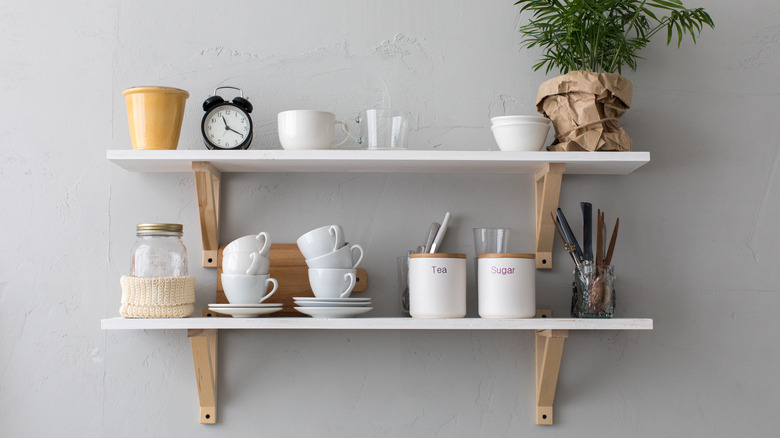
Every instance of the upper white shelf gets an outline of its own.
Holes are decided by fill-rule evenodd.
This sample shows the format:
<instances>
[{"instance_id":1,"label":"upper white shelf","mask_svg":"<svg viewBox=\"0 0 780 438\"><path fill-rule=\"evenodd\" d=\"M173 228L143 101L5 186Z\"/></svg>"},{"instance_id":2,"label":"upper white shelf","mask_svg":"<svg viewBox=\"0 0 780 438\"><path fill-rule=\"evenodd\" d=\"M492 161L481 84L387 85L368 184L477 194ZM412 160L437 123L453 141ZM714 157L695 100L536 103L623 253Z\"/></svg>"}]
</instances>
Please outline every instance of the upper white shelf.
<instances>
[{"instance_id":1,"label":"upper white shelf","mask_svg":"<svg viewBox=\"0 0 780 438\"><path fill-rule=\"evenodd\" d=\"M128 171L137 172L192 172L192 162L209 162L221 172L336 172L373 173L482 173L533 174L544 168L547 163L564 163L568 174L606 174L623 175L628 174L650 161L650 152L550 152L546 151L530 152L412 150L395 151L383 150L308 150L302 151L280 150L261 150L217 151L205 150L169 150L161 151L131 150L107 150L107 158Z\"/></svg>"},{"instance_id":2,"label":"upper white shelf","mask_svg":"<svg viewBox=\"0 0 780 438\"><path fill-rule=\"evenodd\" d=\"M301 317L293 318L269 317L253 318L199 317L163 319L126 319L119 317L101 320L101 328L105 330L189 329L336 329L419 330L567 330L653 330L653 319L616 318L606 319L547 318L513 319L493 319L471 318L441 319L387 318L315 318Z\"/></svg>"}]
</instances>

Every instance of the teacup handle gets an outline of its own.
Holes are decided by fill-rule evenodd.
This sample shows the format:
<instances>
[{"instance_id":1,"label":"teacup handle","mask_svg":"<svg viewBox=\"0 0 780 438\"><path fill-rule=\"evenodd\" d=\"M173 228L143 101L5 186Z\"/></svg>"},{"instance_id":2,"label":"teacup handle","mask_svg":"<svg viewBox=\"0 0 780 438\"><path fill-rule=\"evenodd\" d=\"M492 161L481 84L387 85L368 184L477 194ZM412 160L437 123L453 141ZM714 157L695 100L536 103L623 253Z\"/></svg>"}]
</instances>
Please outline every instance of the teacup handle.
<instances>
[{"instance_id":1,"label":"teacup handle","mask_svg":"<svg viewBox=\"0 0 780 438\"><path fill-rule=\"evenodd\" d=\"M261 254L257 252L252 252L254 253L250 253L250 258L252 258L252 262L251 266L247 269L246 274L247 275L253 275L257 274L257 272L260 266L260 263L262 255Z\"/></svg>"},{"instance_id":2,"label":"teacup handle","mask_svg":"<svg viewBox=\"0 0 780 438\"><path fill-rule=\"evenodd\" d=\"M350 280L350 284L346 290L340 294L340 298L346 298L350 295L356 284L356 276L351 273L346 273L343 277L345 281L349 276Z\"/></svg>"},{"instance_id":3,"label":"teacup handle","mask_svg":"<svg viewBox=\"0 0 780 438\"><path fill-rule=\"evenodd\" d=\"M344 122L337 120L335 122L336 124L340 124L342 128L342 130L346 135L344 139L340 142L336 144L332 145L332 149L340 146L344 144L350 137L355 138L350 134L348 126Z\"/></svg>"},{"instance_id":4,"label":"teacup handle","mask_svg":"<svg viewBox=\"0 0 780 438\"><path fill-rule=\"evenodd\" d=\"M356 244L351 246L350 251L352 252L356 247L359 251L359 256L357 262L356 261L352 267L353 269L357 268L357 267L362 260L363 256L364 256L364 252L362 248L359 244Z\"/></svg>"},{"instance_id":5,"label":"teacup handle","mask_svg":"<svg viewBox=\"0 0 780 438\"><path fill-rule=\"evenodd\" d=\"M333 247L333 251L335 251L340 248L338 248L338 243L340 242L341 238L339 228L335 225L331 225L330 229L329 230L329 234L334 236L335 237Z\"/></svg>"},{"instance_id":6,"label":"teacup handle","mask_svg":"<svg viewBox=\"0 0 780 438\"><path fill-rule=\"evenodd\" d=\"M264 239L264 244L262 248L259 252L259 254L264 255L268 254L269 250L270 252L270 247L271 243L270 236L265 232L260 232L256 237L257 241L258 239L259 241L262 236Z\"/></svg>"},{"instance_id":7,"label":"teacup handle","mask_svg":"<svg viewBox=\"0 0 780 438\"><path fill-rule=\"evenodd\" d=\"M274 286L270 293L269 293L260 299L260 303L261 303L265 300L270 297L277 291L278 287L278 281L274 278L268 278L265 283L266 287L269 282L273 282Z\"/></svg>"}]
</instances>

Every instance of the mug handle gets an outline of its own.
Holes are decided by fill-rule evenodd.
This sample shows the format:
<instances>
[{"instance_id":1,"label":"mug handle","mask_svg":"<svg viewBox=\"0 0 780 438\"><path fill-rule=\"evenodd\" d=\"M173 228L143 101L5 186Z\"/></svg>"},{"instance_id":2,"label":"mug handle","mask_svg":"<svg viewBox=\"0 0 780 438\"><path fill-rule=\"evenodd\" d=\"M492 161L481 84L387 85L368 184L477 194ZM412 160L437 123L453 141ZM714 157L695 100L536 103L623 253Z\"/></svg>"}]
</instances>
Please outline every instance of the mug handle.
<instances>
[{"instance_id":1,"label":"mug handle","mask_svg":"<svg viewBox=\"0 0 780 438\"><path fill-rule=\"evenodd\" d=\"M333 246L333 251L339 250L338 245L341 239L339 228L335 225L331 225L330 229L329 230L329 234L335 236L335 238Z\"/></svg>"},{"instance_id":2,"label":"mug handle","mask_svg":"<svg viewBox=\"0 0 780 438\"><path fill-rule=\"evenodd\" d=\"M246 274L247 275L255 275L258 271L262 255L258 252L254 252L250 253L250 258L252 258L252 262L251 266L247 269Z\"/></svg>"},{"instance_id":3,"label":"mug handle","mask_svg":"<svg viewBox=\"0 0 780 438\"><path fill-rule=\"evenodd\" d=\"M348 126L345 122L342 122L338 121L342 126L342 130L348 137L354 139L358 144L362 145L363 141L363 139L359 137L357 137L350 132ZM358 117L353 121L358 125L361 121L360 117Z\"/></svg>"},{"instance_id":4,"label":"mug handle","mask_svg":"<svg viewBox=\"0 0 780 438\"><path fill-rule=\"evenodd\" d=\"M256 237L257 241L258 240L262 237L264 237L264 244L261 250L257 251L261 255L265 255L270 251L270 247L271 243L270 236L265 232L260 232Z\"/></svg>"},{"instance_id":5,"label":"mug handle","mask_svg":"<svg viewBox=\"0 0 780 438\"><path fill-rule=\"evenodd\" d=\"M339 298L347 298L350 294L354 288L356 284L356 276L351 273L346 273L343 278L346 280L349 276L350 280L350 284L346 290L340 294Z\"/></svg>"},{"instance_id":6,"label":"mug handle","mask_svg":"<svg viewBox=\"0 0 780 438\"><path fill-rule=\"evenodd\" d=\"M332 145L332 149L340 146L344 144L349 138L353 138L354 140L354 137L350 134L348 126L344 122L337 120L335 122L336 124L340 124L342 128L342 130L346 135L344 139L340 142L336 144Z\"/></svg>"},{"instance_id":7,"label":"mug handle","mask_svg":"<svg viewBox=\"0 0 780 438\"><path fill-rule=\"evenodd\" d=\"M354 269L356 269L360 262L361 262L364 255L364 252L362 248L359 244L356 244L351 246L350 251L351 253L356 247L359 251L359 257L352 267Z\"/></svg>"},{"instance_id":8,"label":"mug handle","mask_svg":"<svg viewBox=\"0 0 780 438\"><path fill-rule=\"evenodd\" d=\"M268 278L265 283L267 288L267 286L268 282L273 282L274 286L270 293L269 293L260 299L260 303L261 303L271 296L277 291L278 287L278 281L274 278Z\"/></svg>"}]
</instances>

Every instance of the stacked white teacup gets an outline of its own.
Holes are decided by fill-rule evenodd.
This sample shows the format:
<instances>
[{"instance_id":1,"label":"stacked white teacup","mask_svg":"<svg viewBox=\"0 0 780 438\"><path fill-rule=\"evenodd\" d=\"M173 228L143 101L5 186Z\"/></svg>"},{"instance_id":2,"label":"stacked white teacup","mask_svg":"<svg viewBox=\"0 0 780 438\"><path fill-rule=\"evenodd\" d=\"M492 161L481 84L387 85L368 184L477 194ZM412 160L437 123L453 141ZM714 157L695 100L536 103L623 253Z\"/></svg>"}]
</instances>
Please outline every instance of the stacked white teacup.
<instances>
[{"instance_id":1,"label":"stacked white teacup","mask_svg":"<svg viewBox=\"0 0 780 438\"><path fill-rule=\"evenodd\" d=\"M363 248L357 244L351 245L345 242L343 228L338 225L327 225L310 231L298 238L297 244L307 263L310 284L315 297L294 297L297 310L315 317L343 317L352 316L372 310L370 298L349 298L357 280L357 267L364 257Z\"/></svg>"},{"instance_id":2,"label":"stacked white teacup","mask_svg":"<svg viewBox=\"0 0 780 438\"><path fill-rule=\"evenodd\" d=\"M212 310L222 313L230 313L225 310L233 310L233 316L255 316L282 309L282 303L262 303L278 290L278 281L269 276L271 239L265 231L255 235L243 236L227 245L223 251L221 281L224 292L229 304L225 305L209 305ZM274 286L268 293L269 282ZM256 310L253 315L250 309ZM236 313L245 313L240 315Z\"/></svg>"}]
</instances>

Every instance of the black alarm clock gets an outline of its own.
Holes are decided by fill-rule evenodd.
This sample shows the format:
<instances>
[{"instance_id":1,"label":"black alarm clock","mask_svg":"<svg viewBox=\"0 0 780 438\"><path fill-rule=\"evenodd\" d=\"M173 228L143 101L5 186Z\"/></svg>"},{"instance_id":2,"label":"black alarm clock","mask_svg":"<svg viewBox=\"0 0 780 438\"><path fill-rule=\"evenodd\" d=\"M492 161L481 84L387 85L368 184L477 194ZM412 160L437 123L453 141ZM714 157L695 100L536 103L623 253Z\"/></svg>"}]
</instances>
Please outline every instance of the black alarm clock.
<instances>
[{"instance_id":1,"label":"black alarm clock","mask_svg":"<svg viewBox=\"0 0 780 438\"><path fill-rule=\"evenodd\" d=\"M250 115L253 108L250 102L243 97L243 92L240 88L229 86L224 86L214 89L214 95L206 99L203 104L204 114L201 125L201 131L206 147L213 150L237 150L249 148L253 137L253 127ZM216 93L219 89L230 89L237 90L241 95L228 102Z\"/></svg>"}]
</instances>

